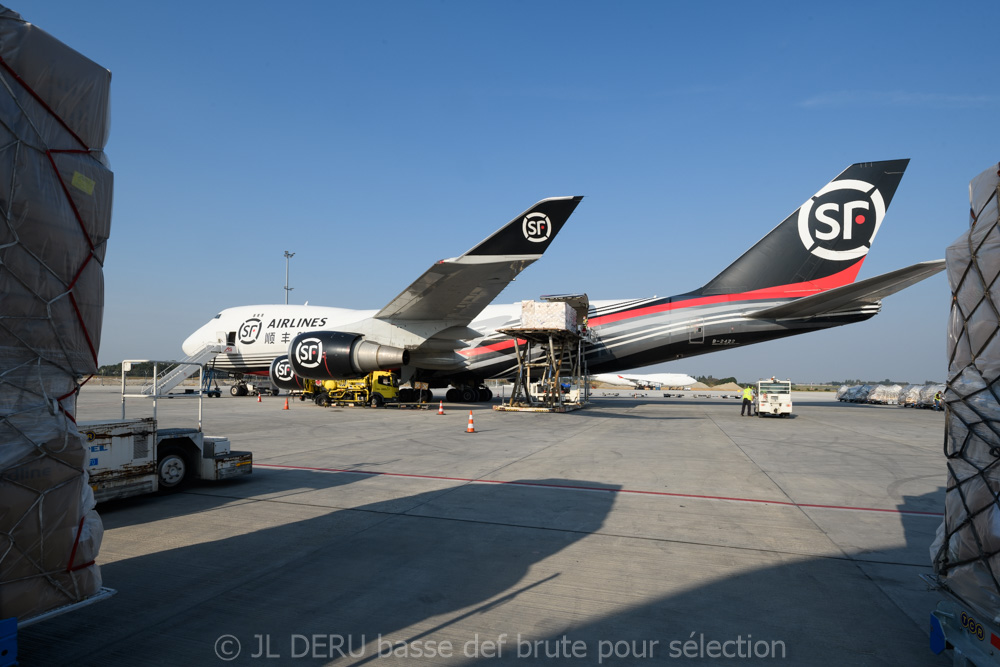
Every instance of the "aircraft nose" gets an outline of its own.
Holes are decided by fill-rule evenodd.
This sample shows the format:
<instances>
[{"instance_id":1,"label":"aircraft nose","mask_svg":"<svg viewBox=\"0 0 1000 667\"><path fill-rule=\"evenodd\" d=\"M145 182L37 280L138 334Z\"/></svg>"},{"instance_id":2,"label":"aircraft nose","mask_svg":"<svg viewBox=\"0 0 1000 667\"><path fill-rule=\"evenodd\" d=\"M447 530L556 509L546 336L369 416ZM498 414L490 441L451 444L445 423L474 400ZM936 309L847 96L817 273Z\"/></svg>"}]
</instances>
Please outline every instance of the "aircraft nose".
<instances>
[{"instance_id":1,"label":"aircraft nose","mask_svg":"<svg viewBox=\"0 0 1000 667\"><path fill-rule=\"evenodd\" d=\"M181 347L185 355L191 356L200 348L205 344L203 333L204 327L201 327L185 339Z\"/></svg>"}]
</instances>

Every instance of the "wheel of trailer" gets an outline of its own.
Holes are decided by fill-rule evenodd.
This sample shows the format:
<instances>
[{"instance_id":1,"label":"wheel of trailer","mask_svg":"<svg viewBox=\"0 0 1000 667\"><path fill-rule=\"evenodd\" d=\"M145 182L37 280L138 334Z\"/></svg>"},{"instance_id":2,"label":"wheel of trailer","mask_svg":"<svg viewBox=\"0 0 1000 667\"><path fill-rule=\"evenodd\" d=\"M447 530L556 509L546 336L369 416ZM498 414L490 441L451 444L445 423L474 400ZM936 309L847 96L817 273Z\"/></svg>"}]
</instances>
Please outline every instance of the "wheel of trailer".
<instances>
[{"instance_id":1,"label":"wheel of trailer","mask_svg":"<svg viewBox=\"0 0 1000 667\"><path fill-rule=\"evenodd\" d=\"M379 408L383 406L384 400L383 395L376 393L371 396L369 404L372 408Z\"/></svg>"},{"instance_id":2,"label":"wheel of trailer","mask_svg":"<svg viewBox=\"0 0 1000 667\"><path fill-rule=\"evenodd\" d=\"M240 396L239 389L240 389L239 385L232 385L230 389L230 392L232 396L236 397Z\"/></svg>"},{"instance_id":3,"label":"wheel of trailer","mask_svg":"<svg viewBox=\"0 0 1000 667\"><path fill-rule=\"evenodd\" d=\"M458 403L461 399L461 392L455 388L451 388L447 390L445 398L448 402L453 403Z\"/></svg>"},{"instance_id":4,"label":"wheel of trailer","mask_svg":"<svg viewBox=\"0 0 1000 667\"><path fill-rule=\"evenodd\" d=\"M471 387L465 387L460 390L461 392L461 398L462 402L473 402L477 401L478 397L478 390Z\"/></svg>"},{"instance_id":5,"label":"wheel of trailer","mask_svg":"<svg viewBox=\"0 0 1000 667\"><path fill-rule=\"evenodd\" d=\"M171 492L181 488L187 478L189 468L187 460L181 448L175 445L168 445L160 449L157 466L158 486L162 492Z\"/></svg>"}]
</instances>

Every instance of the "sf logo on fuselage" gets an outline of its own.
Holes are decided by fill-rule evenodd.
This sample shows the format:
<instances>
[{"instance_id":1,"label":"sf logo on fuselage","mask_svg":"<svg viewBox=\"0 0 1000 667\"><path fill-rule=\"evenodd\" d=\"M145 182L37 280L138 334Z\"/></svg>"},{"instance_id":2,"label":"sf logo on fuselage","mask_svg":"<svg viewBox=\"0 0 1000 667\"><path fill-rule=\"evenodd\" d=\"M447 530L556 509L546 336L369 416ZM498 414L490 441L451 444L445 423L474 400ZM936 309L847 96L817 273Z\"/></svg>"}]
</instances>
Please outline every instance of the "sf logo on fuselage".
<instances>
[{"instance_id":1,"label":"sf logo on fuselage","mask_svg":"<svg viewBox=\"0 0 1000 667\"><path fill-rule=\"evenodd\" d=\"M524 217L522 224L522 229L524 237L531 242L543 242L548 240L551 235L551 224L549 218L545 214L539 213L532 213Z\"/></svg>"},{"instance_id":2,"label":"sf logo on fuselage","mask_svg":"<svg viewBox=\"0 0 1000 667\"><path fill-rule=\"evenodd\" d=\"M251 344L255 342L259 336L262 328L261 320L257 318L252 318L247 320L240 326L238 334L239 340L242 344Z\"/></svg>"},{"instance_id":3,"label":"sf logo on fuselage","mask_svg":"<svg viewBox=\"0 0 1000 667\"><path fill-rule=\"evenodd\" d=\"M872 185L860 180L846 179L829 183L800 208L798 214L798 229L801 241L810 253L820 258L837 261L856 259L866 255L885 215L885 204L880 192Z\"/></svg>"},{"instance_id":4,"label":"sf logo on fuselage","mask_svg":"<svg viewBox=\"0 0 1000 667\"><path fill-rule=\"evenodd\" d=\"M275 374L278 379L285 382L293 380L294 376L289 360L286 358L278 362L275 367Z\"/></svg>"},{"instance_id":5,"label":"sf logo on fuselage","mask_svg":"<svg viewBox=\"0 0 1000 667\"><path fill-rule=\"evenodd\" d=\"M322 358L322 342L317 338L306 338L299 342L294 350L295 358L299 365L305 368L313 368L318 367Z\"/></svg>"}]
</instances>

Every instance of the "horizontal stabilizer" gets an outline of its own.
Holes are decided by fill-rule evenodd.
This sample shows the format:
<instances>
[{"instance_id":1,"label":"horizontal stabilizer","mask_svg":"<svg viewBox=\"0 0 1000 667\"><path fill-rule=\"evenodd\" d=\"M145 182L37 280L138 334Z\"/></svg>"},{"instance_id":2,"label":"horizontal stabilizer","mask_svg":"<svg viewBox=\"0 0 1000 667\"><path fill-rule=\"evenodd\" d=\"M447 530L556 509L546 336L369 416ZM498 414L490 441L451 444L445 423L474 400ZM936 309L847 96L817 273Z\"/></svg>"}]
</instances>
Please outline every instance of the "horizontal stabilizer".
<instances>
[{"instance_id":1,"label":"horizontal stabilizer","mask_svg":"<svg viewBox=\"0 0 1000 667\"><path fill-rule=\"evenodd\" d=\"M747 314L758 319L802 319L820 316L853 307L873 304L888 296L925 279L945 269L945 259L920 263L871 278L802 298L781 305Z\"/></svg>"}]
</instances>

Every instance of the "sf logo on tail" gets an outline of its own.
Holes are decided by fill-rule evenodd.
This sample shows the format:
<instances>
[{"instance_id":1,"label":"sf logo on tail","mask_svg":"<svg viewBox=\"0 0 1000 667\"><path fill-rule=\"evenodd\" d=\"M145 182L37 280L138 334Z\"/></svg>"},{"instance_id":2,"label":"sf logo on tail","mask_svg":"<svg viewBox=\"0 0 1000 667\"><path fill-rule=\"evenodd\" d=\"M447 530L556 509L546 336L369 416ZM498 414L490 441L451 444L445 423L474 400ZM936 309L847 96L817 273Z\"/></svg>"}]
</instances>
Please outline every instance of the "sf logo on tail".
<instances>
[{"instance_id":1,"label":"sf logo on tail","mask_svg":"<svg viewBox=\"0 0 1000 667\"><path fill-rule=\"evenodd\" d=\"M306 338L299 342L294 352L296 361L304 368L314 368L318 367L322 358L322 342L317 338Z\"/></svg>"},{"instance_id":2,"label":"sf logo on tail","mask_svg":"<svg viewBox=\"0 0 1000 667\"><path fill-rule=\"evenodd\" d=\"M522 229L524 237L531 242L543 242L548 240L551 235L551 223L549 219L545 214L539 213L532 213L524 217L522 224Z\"/></svg>"},{"instance_id":3,"label":"sf logo on tail","mask_svg":"<svg viewBox=\"0 0 1000 667\"><path fill-rule=\"evenodd\" d=\"M798 230L802 243L811 254L821 258L836 261L856 259L866 255L885 214L885 204L880 192L873 186L861 180L846 179L829 183L800 208L798 214Z\"/></svg>"}]
</instances>

